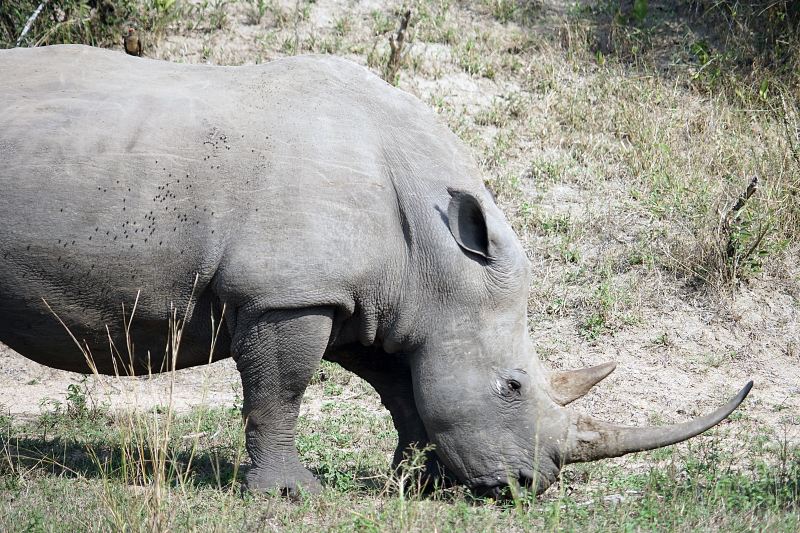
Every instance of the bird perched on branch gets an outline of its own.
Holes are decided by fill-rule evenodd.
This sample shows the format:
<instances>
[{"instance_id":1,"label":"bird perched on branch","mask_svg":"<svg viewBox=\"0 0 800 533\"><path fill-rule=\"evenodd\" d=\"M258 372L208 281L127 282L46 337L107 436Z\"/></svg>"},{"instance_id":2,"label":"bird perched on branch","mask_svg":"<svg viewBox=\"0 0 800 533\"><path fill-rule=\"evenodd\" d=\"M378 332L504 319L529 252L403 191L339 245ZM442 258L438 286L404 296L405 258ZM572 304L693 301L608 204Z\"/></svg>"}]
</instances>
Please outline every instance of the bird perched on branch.
<instances>
[{"instance_id":1,"label":"bird perched on branch","mask_svg":"<svg viewBox=\"0 0 800 533\"><path fill-rule=\"evenodd\" d=\"M127 33L123 35L123 43L125 51L128 55L141 56L142 54L142 42L136 30L132 27L128 27Z\"/></svg>"}]
</instances>

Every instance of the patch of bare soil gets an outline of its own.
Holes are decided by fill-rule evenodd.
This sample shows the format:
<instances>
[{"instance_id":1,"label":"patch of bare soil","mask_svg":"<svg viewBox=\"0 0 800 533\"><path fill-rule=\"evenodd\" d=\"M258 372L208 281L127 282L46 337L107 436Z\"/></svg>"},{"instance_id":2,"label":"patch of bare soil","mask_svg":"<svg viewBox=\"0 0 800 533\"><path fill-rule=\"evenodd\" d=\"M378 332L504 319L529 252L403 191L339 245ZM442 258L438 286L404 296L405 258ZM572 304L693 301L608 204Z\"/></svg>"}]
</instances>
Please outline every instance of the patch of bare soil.
<instances>
[{"instance_id":1,"label":"patch of bare soil","mask_svg":"<svg viewBox=\"0 0 800 533\"><path fill-rule=\"evenodd\" d=\"M206 405L228 407L241 404L241 386L235 365L230 358L210 365L177 371L174 375L164 374L141 377L91 376L53 369L24 358L6 346L0 344L0 387L4 392L0 400L0 410L15 416L30 417L52 408L52 402L64 402L71 384L85 385L92 401L115 410L150 409L171 404L178 411L186 411L197 405Z\"/></svg>"}]
</instances>

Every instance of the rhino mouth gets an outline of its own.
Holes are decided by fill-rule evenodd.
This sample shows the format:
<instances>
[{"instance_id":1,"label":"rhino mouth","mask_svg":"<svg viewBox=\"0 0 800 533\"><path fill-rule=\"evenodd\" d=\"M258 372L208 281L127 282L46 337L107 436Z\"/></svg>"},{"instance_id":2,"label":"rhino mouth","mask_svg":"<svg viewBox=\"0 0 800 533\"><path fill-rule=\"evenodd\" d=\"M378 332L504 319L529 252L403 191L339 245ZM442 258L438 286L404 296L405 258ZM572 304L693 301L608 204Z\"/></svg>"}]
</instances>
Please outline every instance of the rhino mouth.
<instances>
[{"instance_id":1,"label":"rhino mouth","mask_svg":"<svg viewBox=\"0 0 800 533\"><path fill-rule=\"evenodd\" d=\"M512 499L521 494L532 492L538 494L542 492L551 484L542 474L530 469L521 469L513 474L504 473L496 475L482 477L468 484L474 496L494 499L499 501Z\"/></svg>"}]
</instances>

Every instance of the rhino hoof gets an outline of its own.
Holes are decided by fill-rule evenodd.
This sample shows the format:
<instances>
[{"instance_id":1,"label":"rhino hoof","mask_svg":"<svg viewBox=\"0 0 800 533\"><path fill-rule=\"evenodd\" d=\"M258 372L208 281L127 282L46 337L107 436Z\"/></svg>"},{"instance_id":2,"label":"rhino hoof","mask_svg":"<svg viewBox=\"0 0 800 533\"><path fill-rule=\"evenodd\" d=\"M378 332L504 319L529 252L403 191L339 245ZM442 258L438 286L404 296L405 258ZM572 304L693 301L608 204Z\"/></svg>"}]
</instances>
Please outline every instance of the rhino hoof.
<instances>
[{"instance_id":1,"label":"rhino hoof","mask_svg":"<svg viewBox=\"0 0 800 533\"><path fill-rule=\"evenodd\" d=\"M295 499L299 499L306 495L318 495L322 490L322 486L312 473L303 467L299 467L296 471L289 472L285 471L276 472L269 469L259 468L251 468L246 475L243 490L256 494L280 495Z\"/></svg>"}]
</instances>

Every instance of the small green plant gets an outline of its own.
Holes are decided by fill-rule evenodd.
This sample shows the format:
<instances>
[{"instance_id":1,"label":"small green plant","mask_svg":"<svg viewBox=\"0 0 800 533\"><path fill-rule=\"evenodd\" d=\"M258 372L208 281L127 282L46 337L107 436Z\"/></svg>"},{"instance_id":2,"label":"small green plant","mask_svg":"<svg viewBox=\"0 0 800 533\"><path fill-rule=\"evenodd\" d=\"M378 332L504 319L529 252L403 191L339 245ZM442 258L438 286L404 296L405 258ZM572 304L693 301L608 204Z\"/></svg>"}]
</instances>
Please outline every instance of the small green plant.
<instances>
[{"instance_id":1,"label":"small green plant","mask_svg":"<svg viewBox=\"0 0 800 533\"><path fill-rule=\"evenodd\" d=\"M282 53L289 55L294 55L298 53L298 44L297 40L293 37L286 37L282 42L280 49Z\"/></svg>"},{"instance_id":2,"label":"small green plant","mask_svg":"<svg viewBox=\"0 0 800 533\"><path fill-rule=\"evenodd\" d=\"M228 7L230 3L230 0L211 0L209 4L208 20L211 28L218 30L225 28L229 22Z\"/></svg>"},{"instance_id":3,"label":"small green plant","mask_svg":"<svg viewBox=\"0 0 800 533\"><path fill-rule=\"evenodd\" d=\"M584 338L589 341L595 341L600 335L606 331L608 327L606 315L604 312L596 312L589 315L584 322L581 333Z\"/></svg>"},{"instance_id":4,"label":"small green plant","mask_svg":"<svg viewBox=\"0 0 800 533\"><path fill-rule=\"evenodd\" d=\"M722 62L719 56L711 51L710 47L706 41L700 40L691 44L690 51L699 63L700 67L693 75L693 80L701 80L710 86L714 86L719 80L722 73Z\"/></svg>"},{"instance_id":5,"label":"small green plant","mask_svg":"<svg viewBox=\"0 0 800 533\"><path fill-rule=\"evenodd\" d=\"M702 280L729 283L745 280L761 272L769 258L779 254L790 242L786 239L775 238L772 234L779 231L776 227L779 223L775 212L768 206L759 201L756 194L760 184L757 177L753 177L747 187L738 197L734 205L728 208L720 216L714 231L700 246L699 260L693 267L696 275Z\"/></svg>"},{"instance_id":6,"label":"small green plant","mask_svg":"<svg viewBox=\"0 0 800 533\"><path fill-rule=\"evenodd\" d=\"M427 478L426 470L429 459L435 448L432 444L421 448L413 448L407 451L402 461L387 477L383 491L386 494L396 495L402 505L409 499L418 499L424 495L426 490L435 488L427 485L433 481Z\"/></svg>"},{"instance_id":7,"label":"small green plant","mask_svg":"<svg viewBox=\"0 0 800 533\"><path fill-rule=\"evenodd\" d=\"M347 14L338 18L334 22L334 31L336 35L342 37L348 35L352 30L352 18Z\"/></svg>"},{"instance_id":8,"label":"small green plant","mask_svg":"<svg viewBox=\"0 0 800 533\"><path fill-rule=\"evenodd\" d=\"M501 23L506 23L512 21L515 17L520 6L518 4L518 0L484 0L484 2L490 10L492 16Z\"/></svg>"},{"instance_id":9,"label":"small green plant","mask_svg":"<svg viewBox=\"0 0 800 533\"><path fill-rule=\"evenodd\" d=\"M588 341L594 341L603 334L610 333L622 327L635 321L632 315L626 313L629 306L629 296L626 291L615 282L610 265L606 265L603 270L601 280L590 299L586 303L590 312L584 321L580 330L581 335Z\"/></svg>"},{"instance_id":10,"label":"small green plant","mask_svg":"<svg viewBox=\"0 0 800 533\"><path fill-rule=\"evenodd\" d=\"M413 3L412 6L416 13L417 21L416 27L417 31L417 38L422 41L449 44L455 44L459 37L459 29L449 23L453 7L450 0L418 0Z\"/></svg>"},{"instance_id":11,"label":"small green plant","mask_svg":"<svg viewBox=\"0 0 800 533\"><path fill-rule=\"evenodd\" d=\"M343 387L337 383L330 381L326 381L323 386L324 388L324 392L326 396L340 396L343 392Z\"/></svg>"},{"instance_id":12,"label":"small green plant","mask_svg":"<svg viewBox=\"0 0 800 533\"><path fill-rule=\"evenodd\" d=\"M86 417L89 411L88 402L88 388L86 384L89 376L84 376L79 384L73 383L68 386L66 398L66 402L67 416L74 418L82 418Z\"/></svg>"},{"instance_id":13,"label":"small green plant","mask_svg":"<svg viewBox=\"0 0 800 533\"><path fill-rule=\"evenodd\" d=\"M572 264L579 264L581 259L581 254L577 247L573 245L565 245L561 247L560 252L561 257L564 262Z\"/></svg>"},{"instance_id":14,"label":"small green plant","mask_svg":"<svg viewBox=\"0 0 800 533\"><path fill-rule=\"evenodd\" d=\"M372 22L372 32L374 36L381 36L386 34L394 29L394 22L385 12L378 10L373 10L370 15Z\"/></svg>"},{"instance_id":15,"label":"small green plant","mask_svg":"<svg viewBox=\"0 0 800 533\"><path fill-rule=\"evenodd\" d=\"M628 264L631 266L640 266L650 268L652 269L656 264L656 258L651 246L651 243L643 240L640 240L630 252L628 258Z\"/></svg>"},{"instance_id":16,"label":"small green plant","mask_svg":"<svg viewBox=\"0 0 800 533\"><path fill-rule=\"evenodd\" d=\"M266 14L270 7L270 3L266 0L247 0L251 8L251 19L254 24L259 24Z\"/></svg>"},{"instance_id":17,"label":"small green plant","mask_svg":"<svg viewBox=\"0 0 800 533\"><path fill-rule=\"evenodd\" d=\"M669 337L667 332L663 332L653 339L652 345L664 348L671 346L672 342Z\"/></svg>"},{"instance_id":18,"label":"small green plant","mask_svg":"<svg viewBox=\"0 0 800 533\"><path fill-rule=\"evenodd\" d=\"M496 72L494 65L489 60L488 55L488 51L483 49L483 47L479 45L479 41L473 37L468 37L456 51L458 58L459 64L463 70L472 76L479 77L484 77L490 79L494 79Z\"/></svg>"}]
</instances>

